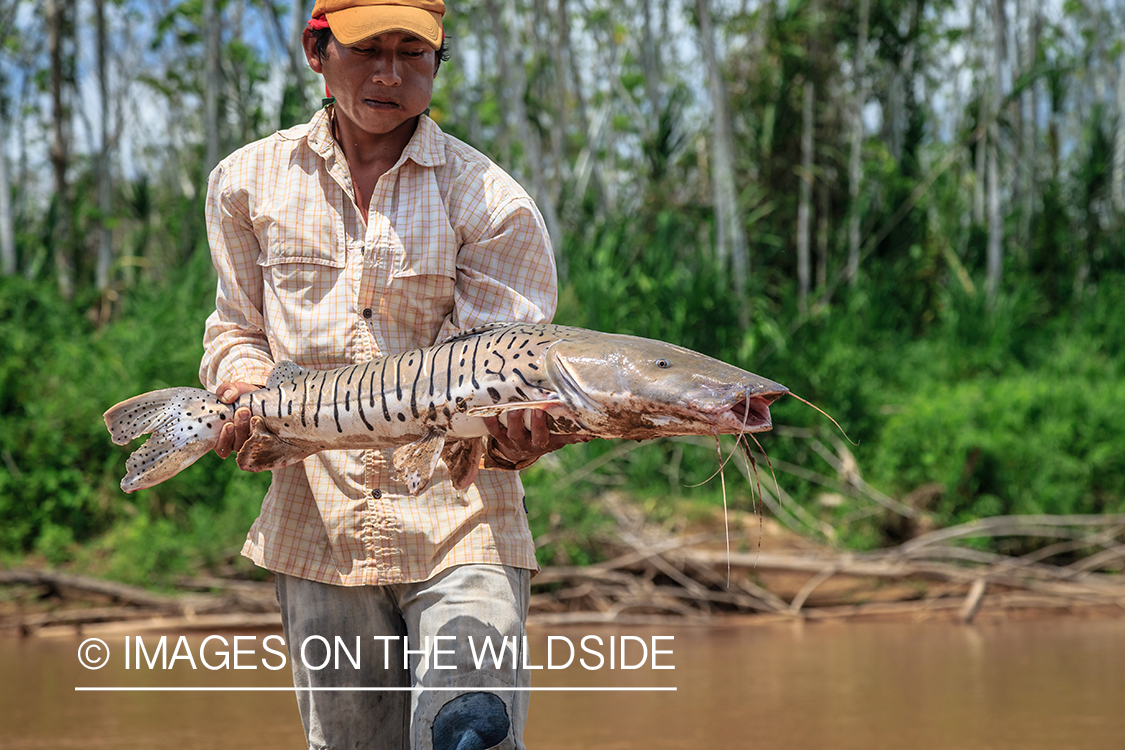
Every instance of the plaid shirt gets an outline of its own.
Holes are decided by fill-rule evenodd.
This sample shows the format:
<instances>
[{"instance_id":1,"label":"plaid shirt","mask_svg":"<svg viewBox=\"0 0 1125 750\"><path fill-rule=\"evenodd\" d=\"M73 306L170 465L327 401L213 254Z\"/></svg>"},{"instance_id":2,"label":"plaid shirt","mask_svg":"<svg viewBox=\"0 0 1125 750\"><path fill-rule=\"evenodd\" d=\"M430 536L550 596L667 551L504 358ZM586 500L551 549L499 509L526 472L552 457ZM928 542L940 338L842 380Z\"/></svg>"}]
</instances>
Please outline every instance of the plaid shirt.
<instances>
[{"instance_id":1,"label":"plaid shirt","mask_svg":"<svg viewBox=\"0 0 1125 750\"><path fill-rule=\"evenodd\" d=\"M265 383L275 362L292 361L306 368L333 369L433 344L461 330L496 321L548 322L555 311L557 291L554 258L542 218L523 188L482 154L444 133L425 115L398 162L376 183L367 218L357 209L346 159L331 133L330 109L321 109L310 122L246 146L223 161L210 176L207 203L208 236L218 279L216 310L207 320L200 379L212 391L222 382ZM537 569L518 472L484 470L466 491L455 491L442 465L428 490L413 499L394 477L390 450L324 451L273 474L273 480L242 553L271 571L331 584L374 585L423 581L454 564L489 563Z\"/></svg>"}]
</instances>

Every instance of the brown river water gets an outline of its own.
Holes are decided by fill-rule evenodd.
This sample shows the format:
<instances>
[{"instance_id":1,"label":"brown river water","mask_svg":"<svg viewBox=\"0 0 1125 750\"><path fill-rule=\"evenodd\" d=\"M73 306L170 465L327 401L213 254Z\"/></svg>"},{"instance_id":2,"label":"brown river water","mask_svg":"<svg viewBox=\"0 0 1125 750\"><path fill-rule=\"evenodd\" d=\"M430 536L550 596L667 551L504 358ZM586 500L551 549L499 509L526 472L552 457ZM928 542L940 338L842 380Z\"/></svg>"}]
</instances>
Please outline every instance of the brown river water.
<instances>
[{"instance_id":1,"label":"brown river water","mask_svg":"<svg viewBox=\"0 0 1125 750\"><path fill-rule=\"evenodd\" d=\"M627 691L534 692L525 739L530 750L704 748L983 750L1111 750L1125 747L1125 619L1045 618L974 626L939 623L873 623L655 628L586 626L538 628L530 633L531 666L547 666L547 636L554 636L551 665L565 664L569 642L578 652L569 668L535 671L535 686L631 688ZM304 742L292 692L79 692L75 687L286 687L289 670L269 671L281 661L267 650L265 631L240 641L240 668L192 669L188 657L222 667L220 648L202 647L203 635L190 635L170 669L124 668L124 636L104 637L111 656L104 669L85 670L78 661L80 638L0 638L0 748L15 750L34 748L174 748L178 750L300 750ZM586 641L603 659L600 670L581 667L579 657L596 667L600 658L580 650L583 637L601 636L603 646ZM644 667L622 671L618 648L624 635L627 666L642 662L641 641L650 652ZM154 652L160 636L142 635L147 652ZM609 639L615 638L614 669L609 668ZM170 635L167 654L173 655L178 636ZM675 687L674 691L639 691L655 687ZM230 651L236 633L224 633Z\"/></svg>"}]
</instances>

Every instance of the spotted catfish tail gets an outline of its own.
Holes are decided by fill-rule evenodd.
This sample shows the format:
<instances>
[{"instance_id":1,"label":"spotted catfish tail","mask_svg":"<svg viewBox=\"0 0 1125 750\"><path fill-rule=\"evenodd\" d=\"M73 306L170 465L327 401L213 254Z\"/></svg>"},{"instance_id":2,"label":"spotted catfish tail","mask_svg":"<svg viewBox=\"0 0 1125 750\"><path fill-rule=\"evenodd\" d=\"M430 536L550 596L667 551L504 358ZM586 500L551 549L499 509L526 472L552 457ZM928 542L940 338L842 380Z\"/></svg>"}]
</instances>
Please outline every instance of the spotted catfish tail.
<instances>
[{"instance_id":1,"label":"spotted catfish tail","mask_svg":"<svg viewBox=\"0 0 1125 750\"><path fill-rule=\"evenodd\" d=\"M174 476L214 448L223 425L233 418L233 407L223 403L212 393L196 388L170 388L140 395L117 404L104 413L105 422L115 444L124 445L141 435L151 433L151 437L127 459L126 466L128 473L120 483L124 492L132 492L153 486Z\"/></svg>"}]
</instances>

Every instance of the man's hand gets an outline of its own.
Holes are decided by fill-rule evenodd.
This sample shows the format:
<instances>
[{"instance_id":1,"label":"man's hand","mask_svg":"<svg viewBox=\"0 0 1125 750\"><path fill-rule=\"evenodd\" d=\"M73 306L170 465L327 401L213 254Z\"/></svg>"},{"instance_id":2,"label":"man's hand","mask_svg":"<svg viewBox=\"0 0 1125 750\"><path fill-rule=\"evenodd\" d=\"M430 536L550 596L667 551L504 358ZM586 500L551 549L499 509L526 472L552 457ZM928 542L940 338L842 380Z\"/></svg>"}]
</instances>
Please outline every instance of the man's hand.
<instances>
[{"instance_id":1,"label":"man's hand","mask_svg":"<svg viewBox=\"0 0 1125 750\"><path fill-rule=\"evenodd\" d=\"M549 431L545 412L537 409L530 412L530 427L526 426L522 410L509 413L506 427L495 417L485 419L485 425L493 439L497 449L514 464L521 465L554 451L568 444L586 442L594 438L586 435L562 434L554 434Z\"/></svg>"},{"instance_id":2,"label":"man's hand","mask_svg":"<svg viewBox=\"0 0 1125 750\"><path fill-rule=\"evenodd\" d=\"M251 414L249 408L243 407L237 410L232 421L224 425L220 433L218 442L214 450L220 458L226 459L230 454L239 451L249 436L249 426ZM260 389L260 386L244 382L222 383L215 391L221 401L228 404L233 403L242 394Z\"/></svg>"}]
</instances>

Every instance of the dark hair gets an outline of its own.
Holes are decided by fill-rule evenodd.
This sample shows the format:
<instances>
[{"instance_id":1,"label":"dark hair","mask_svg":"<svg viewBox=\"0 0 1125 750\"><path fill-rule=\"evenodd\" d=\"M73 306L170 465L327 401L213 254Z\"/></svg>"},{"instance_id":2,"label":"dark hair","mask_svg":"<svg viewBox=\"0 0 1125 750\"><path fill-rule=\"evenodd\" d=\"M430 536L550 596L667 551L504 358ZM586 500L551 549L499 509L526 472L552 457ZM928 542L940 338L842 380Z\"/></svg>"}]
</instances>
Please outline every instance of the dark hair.
<instances>
[{"instance_id":1,"label":"dark hair","mask_svg":"<svg viewBox=\"0 0 1125 750\"><path fill-rule=\"evenodd\" d=\"M324 59L327 55L327 46L332 36L331 28L324 28L311 30L316 42L316 47L319 58ZM435 66L435 70L443 62L447 62L451 56L446 37L443 37L441 47L436 51Z\"/></svg>"}]
</instances>

